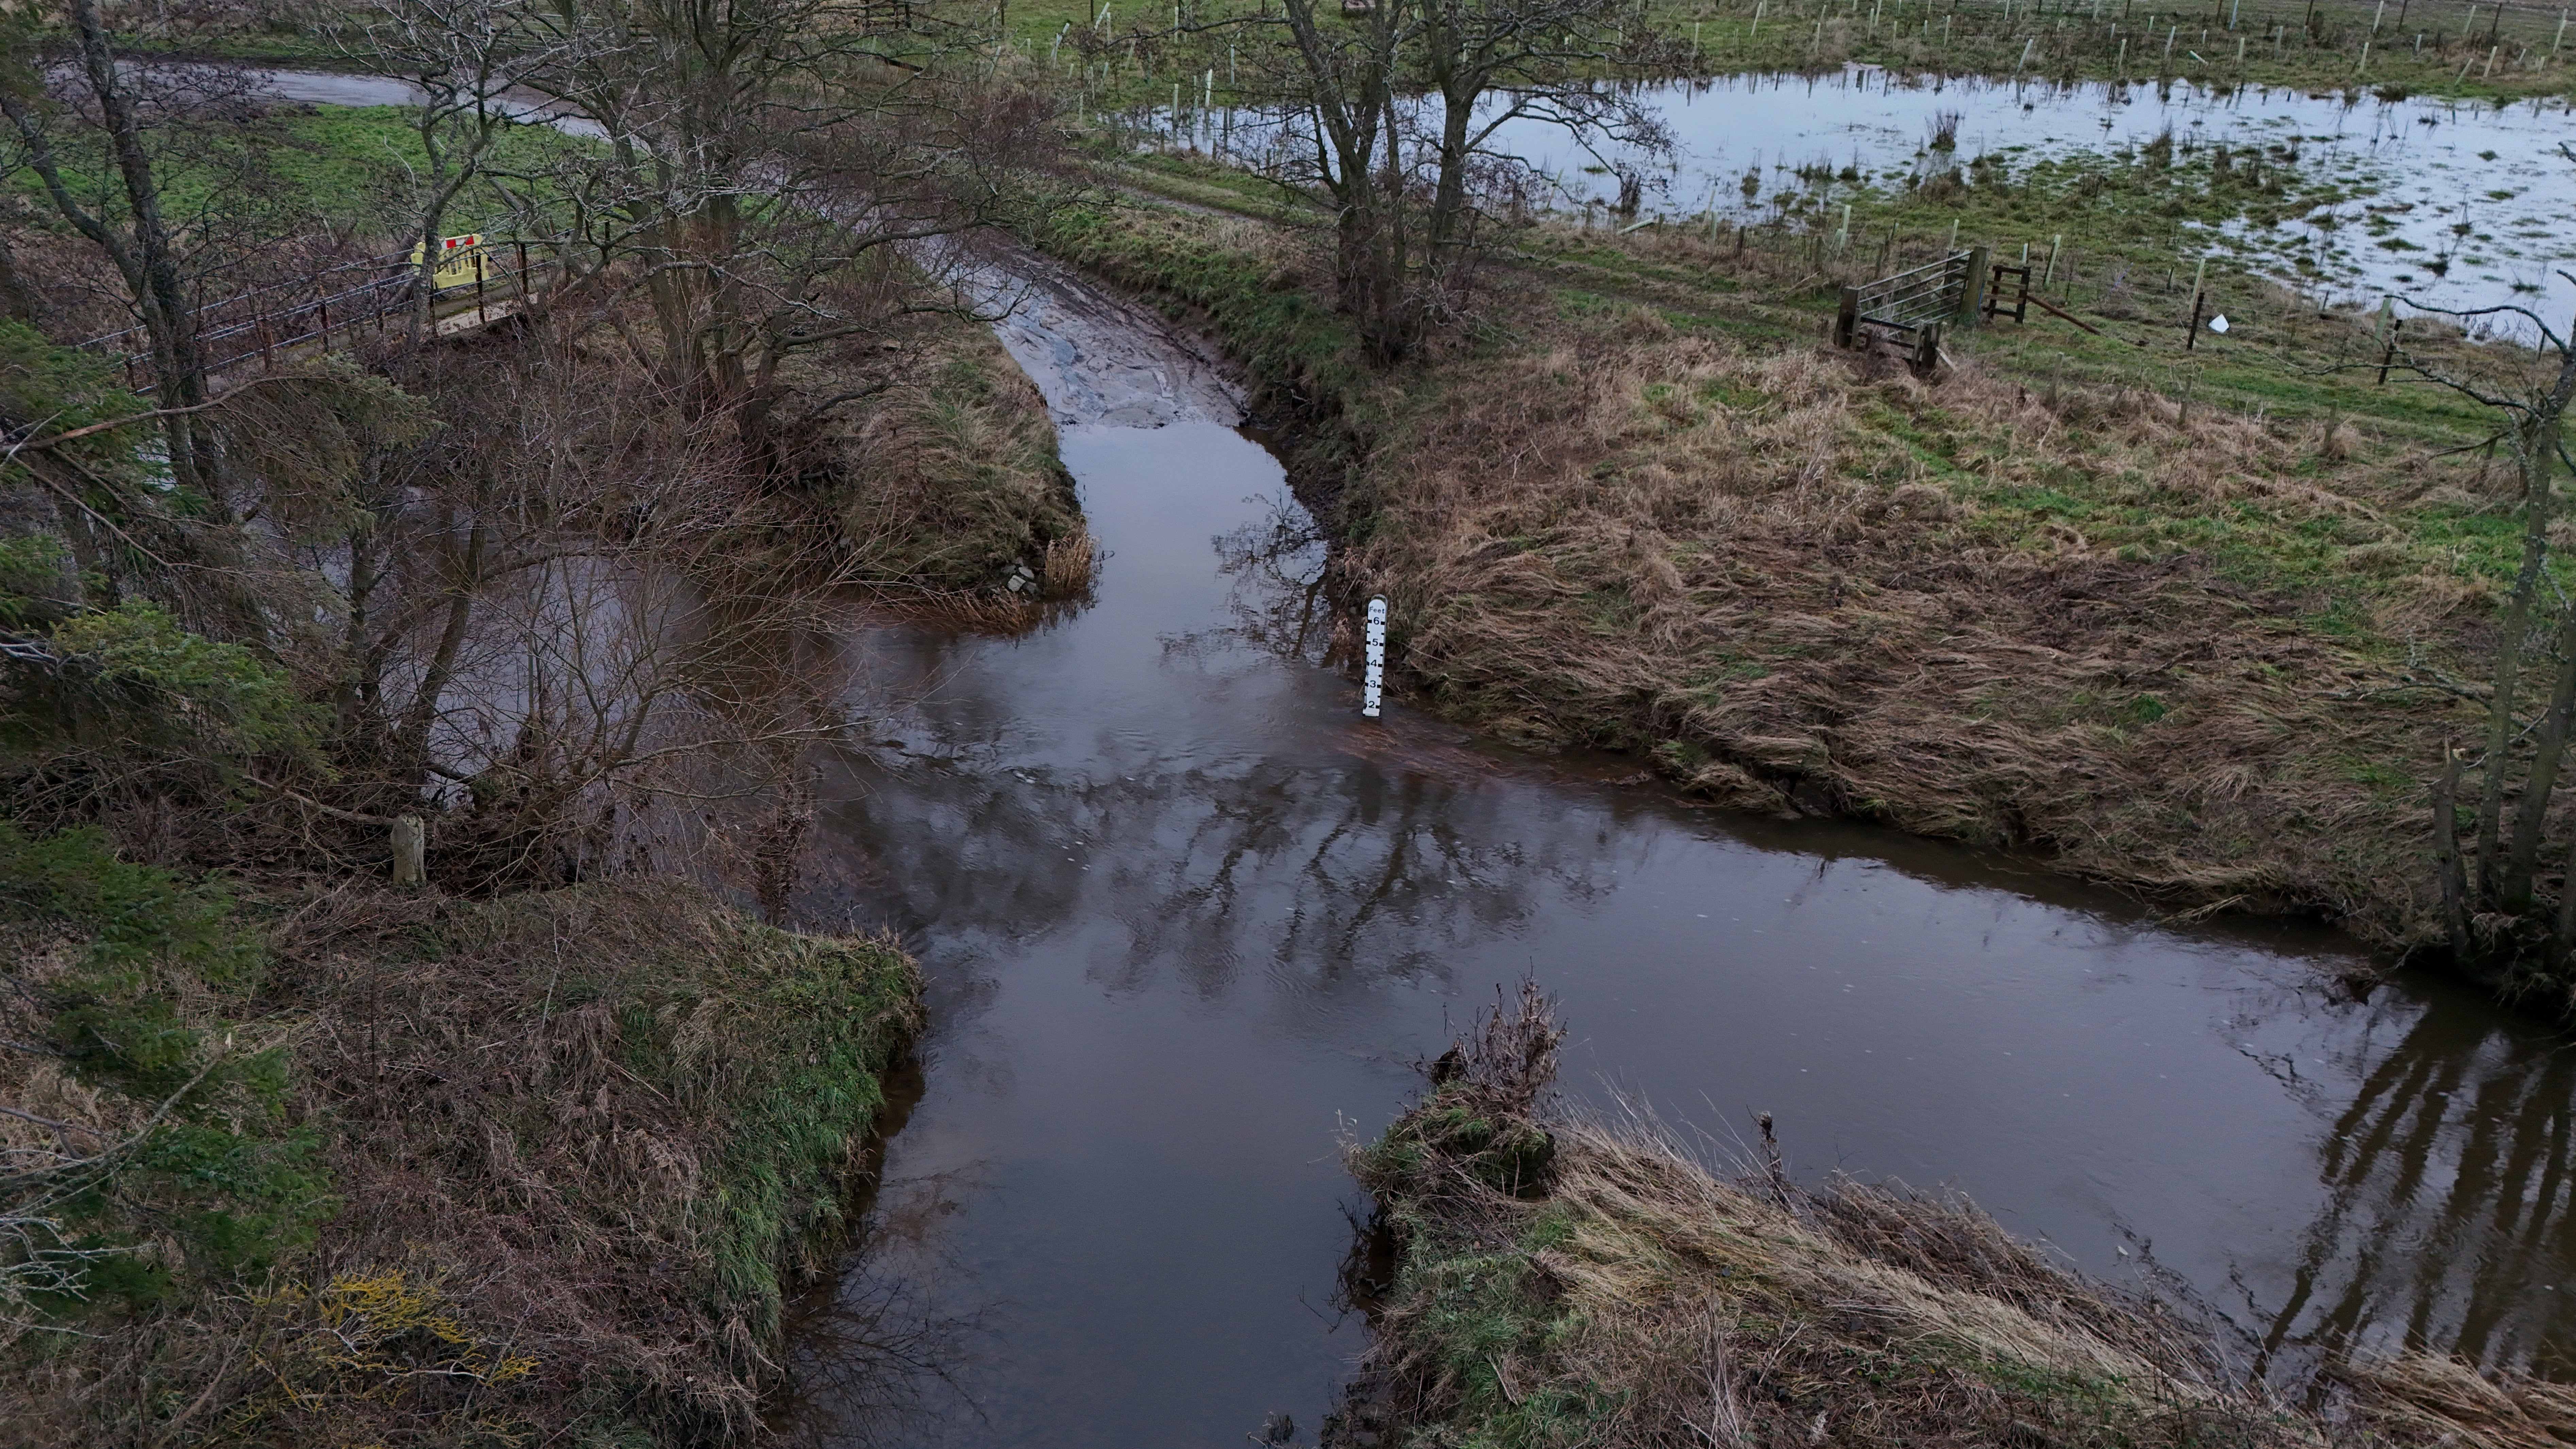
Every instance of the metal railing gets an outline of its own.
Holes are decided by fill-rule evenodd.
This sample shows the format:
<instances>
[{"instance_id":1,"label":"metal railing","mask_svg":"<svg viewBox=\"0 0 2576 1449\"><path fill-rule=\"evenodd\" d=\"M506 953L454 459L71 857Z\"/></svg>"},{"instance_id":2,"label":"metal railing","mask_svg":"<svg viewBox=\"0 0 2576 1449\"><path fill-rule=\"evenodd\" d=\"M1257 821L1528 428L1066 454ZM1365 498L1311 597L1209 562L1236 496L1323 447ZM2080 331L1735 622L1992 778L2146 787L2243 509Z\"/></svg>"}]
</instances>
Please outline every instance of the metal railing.
<instances>
[{"instance_id":1,"label":"metal railing","mask_svg":"<svg viewBox=\"0 0 2576 1449\"><path fill-rule=\"evenodd\" d=\"M1980 284L1986 260L1982 250L1951 251L1938 260L1861 285L1843 287L1832 334L1837 346L1873 352L1892 351L1902 355L1920 375L1931 376L1942 357L1940 342L1944 325L1972 319L1986 291Z\"/></svg>"},{"instance_id":2,"label":"metal railing","mask_svg":"<svg viewBox=\"0 0 2576 1449\"><path fill-rule=\"evenodd\" d=\"M1955 317L1962 309L1971 270L1972 252L1958 250L1939 260L1868 283L1857 289L1857 320L1910 331L1925 324Z\"/></svg>"},{"instance_id":3,"label":"metal railing","mask_svg":"<svg viewBox=\"0 0 2576 1449\"><path fill-rule=\"evenodd\" d=\"M367 335L383 336L418 307L420 264L407 253L394 253L326 267L293 280L241 292L191 311L199 367L211 375L253 360L272 363L278 351L316 343L324 349L354 344ZM531 261L524 241L512 243L508 260L493 254L494 247L480 248L472 260L473 277L439 286L440 297L471 295L472 307L458 310L488 314L494 287L505 287L523 301L531 278L553 264L542 258ZM148 395L154 390L147 329L138 326L82 341L76 347L112 358L123 368L129 390Z\"/></svg>"}]
</instances>

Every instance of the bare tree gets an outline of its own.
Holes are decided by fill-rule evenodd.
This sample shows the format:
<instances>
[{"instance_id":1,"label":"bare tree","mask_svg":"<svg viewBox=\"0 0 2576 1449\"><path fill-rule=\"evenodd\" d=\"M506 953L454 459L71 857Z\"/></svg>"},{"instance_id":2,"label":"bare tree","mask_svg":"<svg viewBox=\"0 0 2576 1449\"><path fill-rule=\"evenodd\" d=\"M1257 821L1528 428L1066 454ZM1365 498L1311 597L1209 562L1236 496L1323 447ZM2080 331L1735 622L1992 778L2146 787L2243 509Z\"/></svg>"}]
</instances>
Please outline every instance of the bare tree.
<instances>
[{"instance_id":1,"label":"bare tree","mask_svg":"<svg viewBox=\"0 0 2576 1449\"><path fill-rule=\"evenodd\" d=\"M633 286L649 300L654 338L634 345L698 416L732 415L753 460L774 462L787 359L872 332L890 310L957 303L922 287L905 249L995 221L1024 191L1018 170L1047 151L1049 107L1034 96L952 73L937 62L955 36L874 31L842 0L558 0L529 23L556 49L528 78L605 128L605 157L587 177L550 179L549 190L570 198L572 273L600 292ZM548 204L532 189L522 194L532 212Z\"/></svg>"},{"instance_id":2,"label":"bare tree","mask_svg":"<svg viewBox=\"0 0 2576 1449\"><path fill-rule=\"evenodd\" d=\"M344 57L373 72L407 82L420 93L409 120L422 148L426 174L416 175L409 237L418 247L418 283L409 339L416 346L429 326L441 241L452 206L480 179L496 142L520 117L504 98L519 73L543 67L547 48L516 21L518 7L506 0L378 0L356 20L337 27L333 37Z\"/></svg>"},{"instance_id":3,"label":"bare tree","mask_svg":"<svg viewBox=\"0 0 2576 1449\"><path fill-rule=\"evenodd\" d=\"M1256 97L1279 111L1270 175L1300 194L1322 202L1334 217L1337 302L1357 322L1366 350L1383 363L1406 356L1433 322L1455 317L1473 264L1486 192L1514 191L1531 166L1499 140L1516 121L1554 123L1584 146L1612 140L1651 147L1663 143L1659 127L1608 80L1651 66L1661 54L1638 0L1380 0L1355 14L1308 0L1285 0L1281 16L1237 23L1272 41L1256 51Z\"/></svg>"},{"instance_id":4,"label":"bare tree","mask_svg":"<svg viewBox=\"0 0 2576 1449\"><path fill-rule=\"evenodd\" d=\"M2398 362L2412 372L2494 411L2501 425L2495 438L2514 460L2523 498L2521 560L2507 601L2488 699L2475 812L2475 876L2470 876L2459 838L2455 799L2461 761L2448 758L2435 791L2436 833L2452 947L2464 957L2490 944L2473 939L2472 920L2496 916L2531 927L2553 968L2565 963L2576 946L2576 856L2561 890L2555 920L2542 931L2533 915L2545 824L2576 719L2576 606L2557 593L2549 577L2550 530L2559 506L2557 476L2571 465L2562 428L2563 413L2576 392L2576 341L2527 308L2508 304L2465 311L2408 304L2467 325L2507 317L2530 327L2538 342L2528 361L2517 347L2492 349L2483 357L2455 363L2392 347ZM2528 728L2522 716L2533 637L2543 626L2543 590L2557 595L2555 663L2547 700ZM2508 828L2507 797L2519 791ZM2532 741L2527 759L2520 752L2526 734Z\"/></svg>"},{"instance_id":5,"label":"bare tree","mask_svg":"<svg viewBox=\"0 0 2576 1449\"><path fill-rule=\"evenodd\" d=\"M0 19L0 51L9 57L0 76L0 114L9 121L49 200L64 219L114 264L144 324L158 397L166 407L192 408L206 401L206 382L182 271L180 245L164 214L161 182L143 133L142 109L91 0L65 0L77 56L77 77L121 186L122 214L101 213L74 195L40 109L45 91L40 48L33 44L31 13L17 10ZM173 474L223 508L222 482L205 453L194 413L171 413L164 429Z\"/></svg>"}]
</instances>

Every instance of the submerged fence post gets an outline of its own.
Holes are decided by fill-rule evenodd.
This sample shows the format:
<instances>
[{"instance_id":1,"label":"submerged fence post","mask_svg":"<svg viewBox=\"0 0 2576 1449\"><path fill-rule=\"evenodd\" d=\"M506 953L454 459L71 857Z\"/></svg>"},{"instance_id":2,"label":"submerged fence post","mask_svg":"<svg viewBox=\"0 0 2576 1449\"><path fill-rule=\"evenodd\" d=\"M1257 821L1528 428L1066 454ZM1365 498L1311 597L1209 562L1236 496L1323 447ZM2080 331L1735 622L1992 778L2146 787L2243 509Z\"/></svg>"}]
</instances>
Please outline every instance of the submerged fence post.
<instances>
[{"instance_id":1,"label":"submerged fence post","mask_svg":"<svg viewBox=\"0 0 2576 1449\"><path fill-rule=\"evenodd\" d=\"M1379 718L1381 710L1388 609L1384 597L1371 599L1368 606L1366 628L1362 715L1368 718Z\"/></svg>"}]
</instances>

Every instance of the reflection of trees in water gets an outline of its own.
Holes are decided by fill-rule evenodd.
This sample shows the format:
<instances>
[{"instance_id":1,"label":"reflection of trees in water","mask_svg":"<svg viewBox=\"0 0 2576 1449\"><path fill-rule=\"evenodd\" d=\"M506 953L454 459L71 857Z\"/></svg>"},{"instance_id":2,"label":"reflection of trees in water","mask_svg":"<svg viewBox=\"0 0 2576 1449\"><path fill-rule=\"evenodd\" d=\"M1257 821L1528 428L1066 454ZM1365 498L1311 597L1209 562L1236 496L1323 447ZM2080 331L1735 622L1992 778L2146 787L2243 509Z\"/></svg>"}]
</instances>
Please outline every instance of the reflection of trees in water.
<instances>
[{"instance_id":1,"label":"reflection of trees in water","mask_svg":"<svg viewBox=\"0 0 2576 1449\"><path fill-rule=\"evenodd\" d=\"M948 1249L942 1229L982 1185L965 1175L946 1172L884 1182L887 1141L901 1131L926 1087L918 1059L908 1058L887 1075L888 1103L861 1158L862 1191L849 1209L857 1223L857 1250L844 1256L837 1276L799 1301L789 1326L792 1395L777 1420L785 1440L801 1449L863 1449L923 1442L928 1428L972 1407L960 1383L961 1370L992 1352L991 1306L956 1295L951 1285L967 1276Z\"/></svg>"},{"instance_id":2,"label":"reflection of trees in water","mask_svg":"<svg viewBox=\"0 0 2576 1449\"><path fill-rule=\"evenodd\" d=\"M792 1329L794 1394L784 1425L788 1443L818 1449L866 1449L923 1442L931 1428L972 1409L960 1380L961 1371L993 1354L989 1305L959 1306L948 1284L966 1274L948 1258L935 1234L937 1221L957 1211L962 1186L942 1176L891 1185L867 1223L863 1251L850 1257L828 1297L808 1306Z\"/></svg>"},{"instance_id":3,"label":"reflection of trees in water","mask_svg":"<svg viewBox=\"0 0 2576 1449\"><path fill-rule=\"evenodd\" d=\"M1508 796L1418 773L1382 771L1354 761L1321 768L1262 761L1234 771L1198 769L1136 780L1050 780L1030 770L975 771L928 761L881 773L861 765L862 803L827 815L828 828L889 868L882 879L911 925L934 927L941 942L1045 936L1086 921L1117 921L1131 940L1119 959L1098 968L1113 988L1135 990L1168 969L1204 995L1224 991L1242 965L1261 965L1317 991L1443 974L1459 953L1513 932L1540 902L1593 898L1602 888L1602 822L1597 811L1512 809Z\"/></svg>"},{"instance_id":4,"label":"reflection of trees in water","mask_svg":"<svg viewBox=\"0 0 2576 1449\"><path fill-rule=\"evenodd\" d=\"M1321 531L1306 510L1283 498L1273 500L1268 516L1214 539L1219 575L1232 581L1228 608L1235 620L1234 635L1254 647L1290 660L1307 661L1334 641L1335 621L1325 592L1328 551Z\"/></svg>"},{"instance_id":5,"label":"reflection of trees in water","mask_svg":"<svg viewBox=\"0 0 2576 1449\"><path fill-rule=\"evenodd\" d=\"M2286 1293L2264 1317L2259 1351L2266 1364L2330 1345L2393 1346L2396 1340L2492 1363L2532 1363L2564 1372L2576 1305L2576 1216L2570 1213L2570 1114L2576 1107L2576 1052L2567 1041L2514 1022L2464 989L2442 986L2420 995L2387 994L2366 1012L2359 1038L2341 1051L2356 1086L2348 1102L2318 1101L2330 1124L2318 1153L2325 1207L2304 1234Z\"/></svg>"},{"instance_id":6,"label":"reflection of trees in water","mask_svg":"<svg viewBox=\"0 0 2576 1449\"><path fill-rule=\"evenodd\" d=\"M1295 993L1332 999L1447 972L1540 915L1589 904L1672 829L1629 829L1632 810L1695 836L1657 801L1518 779L1490 788L1507 765L1427 740L1437 728L1332 731L1306 723L1283 735L1280 752L1174 768L1112 738L1080 768L1013 766L1031 700L1015 697L1007 667L989 675L924 635L883 656L904 697L938 692L943 760L844 754L827 830L850 847L873 908L928 931L934 957L947 957L943 1026L953 1031L991 994L990 966L958 966L1012 955L1011 941L1075 941L1102 922L1124 929L1092 969L1104 986L1135 991L1165 972L1204 996L1227 992L1249 966ZM2327 1001L2314 979L2291 985L2240 989L2229 1031L2295 1024L2302 1049L2261 1063L2326 1122L2316 1164L2324 1194L2284 1276L2262 1282L2252 1336L2267 1361L2296 1358L2321 1345L2394 1336L2496 1362L2528 1361L2576 1331L2576 1248L2567 1166L2576 1056L2465 991L2383 991L2375 1002ZM1194 635L1191 650L1211 662L1234 640L1275 656L1313 661L1333 637L1320 547L1302 514L1288 509L1215 542L1234 589L1225 636ZM1721 829L1753 846L1814 856L1821 891L1830 862L1855 857L1946 889L2008 890L2111 930L2172 940L2069 883L1948 847L1832 825L1732 820ZM2270 934L2211 928L2213 937L2278 950Z\"/></svg>"}]
</instances>

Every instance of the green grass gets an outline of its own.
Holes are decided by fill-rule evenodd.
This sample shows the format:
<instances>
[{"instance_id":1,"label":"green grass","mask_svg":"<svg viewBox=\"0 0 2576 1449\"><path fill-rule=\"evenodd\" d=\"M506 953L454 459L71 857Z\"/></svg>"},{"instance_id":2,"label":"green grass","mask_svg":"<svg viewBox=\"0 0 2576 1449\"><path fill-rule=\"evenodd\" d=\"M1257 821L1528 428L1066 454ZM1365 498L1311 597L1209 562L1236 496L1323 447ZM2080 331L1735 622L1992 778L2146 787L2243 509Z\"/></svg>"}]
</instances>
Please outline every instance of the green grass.
<instances>
[{"instance_id":1,"label":"green grass","mask_svg":"<svg viewBox=\"0 0 2576 1449\"><path fill-rule=\"evenodd\" d=\"M1257 249L1205 245L1188 224L1160 225L1151 214L1091 206L1062 208L1050 214L1032 236L1045 249L1171 302L1204 312L1263 379L1337 395L1357 392L1362 377L1349 328L1298 276L1283 271L1280 261Z\"/></svg>"},{"instance_id":2,"label":"green grass","mask_svg":"<svg viewBox=\"0 0 2576 1449\"><path fill-rule=\"evenodd\" d=\"M393 107L323 107L309 113L288 108L245 122L192 124L183 131L154 135L165 212L182 226L291 232L319 226L393 239L398 220L411 212L428 169L409 109ZM585 144L542 126L512 126L486 163L489 170L543 174L557 158ZM116 178L95 138L83 136L57 142L68 185L76 197L93 206L118 195ZM470 185L450 207L444 226L449 233L505 231L510 213L488 185ZM51 210L32 171L20 168L7 181L47 215Z\"/></svg>"}]
</instances>

